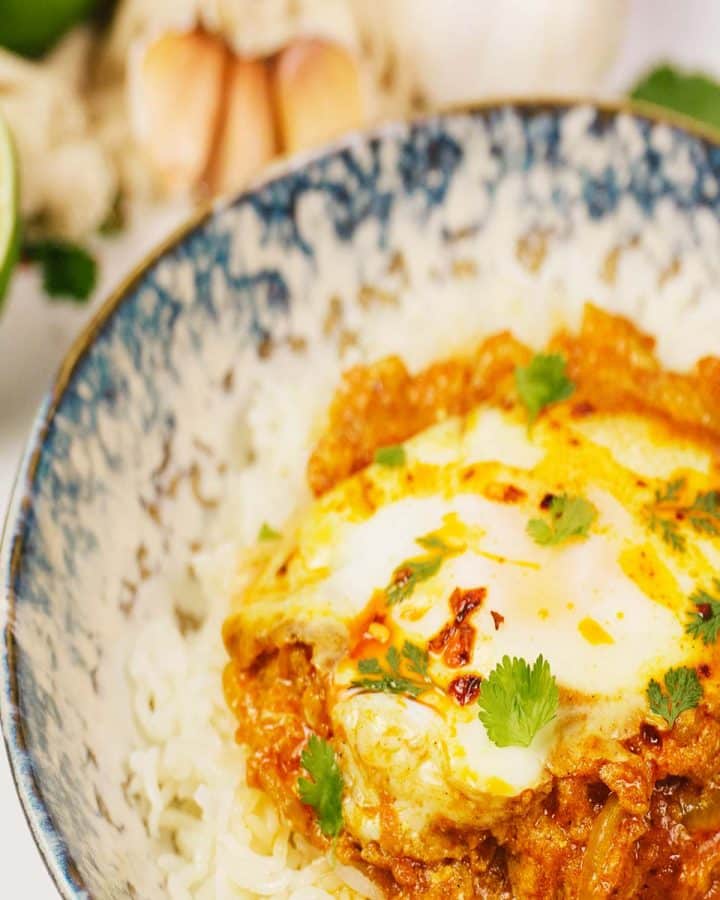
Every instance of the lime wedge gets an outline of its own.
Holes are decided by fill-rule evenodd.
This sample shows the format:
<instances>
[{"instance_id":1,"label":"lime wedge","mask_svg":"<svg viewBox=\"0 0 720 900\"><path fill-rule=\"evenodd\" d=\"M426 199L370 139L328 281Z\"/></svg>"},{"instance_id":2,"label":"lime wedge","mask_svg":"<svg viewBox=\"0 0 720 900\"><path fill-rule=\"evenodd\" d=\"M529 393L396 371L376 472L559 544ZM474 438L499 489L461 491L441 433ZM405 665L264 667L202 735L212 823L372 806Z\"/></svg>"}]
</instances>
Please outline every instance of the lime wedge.
<instances>
[{"instance_id":1,"label":"lime wedge","mask_svg":"<svg viewBox=\"0 0 720 900\"><path fill-rule=\"evenodd\" d=\"M18 257L20 232L19 223L19 177L14 144L9 129L0 115L0 309L13 267Z\"/></svg>"},{"instance_id":2,"label":"lime wedge","mask_svg":"<svg viewBox=\"0 0 720 900\"><path fill-rule=\"evenodd\" d=\"M49 50L66 31L89 15L97 5L97 0L0 0L0 45L13 52L30 57L37 57Z\"/></svg>"}]
</instances>

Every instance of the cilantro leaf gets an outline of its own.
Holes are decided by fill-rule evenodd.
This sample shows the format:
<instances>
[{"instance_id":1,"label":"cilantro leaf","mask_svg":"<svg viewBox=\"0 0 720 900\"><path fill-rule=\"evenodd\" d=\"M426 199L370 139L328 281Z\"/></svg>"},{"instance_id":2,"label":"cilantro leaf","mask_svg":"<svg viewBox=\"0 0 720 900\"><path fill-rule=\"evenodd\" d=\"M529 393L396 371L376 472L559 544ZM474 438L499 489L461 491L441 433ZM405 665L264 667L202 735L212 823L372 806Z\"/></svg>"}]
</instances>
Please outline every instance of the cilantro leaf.
<instances>
[{"instance_id":1,"label":"cilantro leaf","mask_svg":"<svg viewBox=\"0 0 720 900\"><path fill-rule=\"evenodd\" d=\"M464 551L466 543L460 542L448 543L443 537L440 529L414 539L427 553L423 555L406 560L394 570L390 582L385 589L386 598L389 606L393 606L411 596L418 584L433 577L446 559Z\"/></svg>"},{"instance_id":2,"label":"cilantro leaf","mask_svg":"<svg viewBox=\"0 0 720 900\"><path fill-rule=\"evenodd\" d=\"M714 584L715 596L703 589L699 589L689 598L695 608L690 614L685 631L695 637L702 638L704 645L715 644L720 633L720 579L714 578Z\"/></svg>"},{"instance_id":3,"label":"cilantro leaf","mask_svg":"<svg viewBox=\"0 0 720 900\"><path fill-rule=\"evenodd\" d=\"M383 447L377 449L374 455L374 463L387 467L395 468L403 466L406 462L406 452L404 446L400 444Z\"/></svg>"},{"instance_id":4,"label":"cilantro leaf","mask_svg":"<svg viewBox=\"0 0 720 900\"><path fill-rule=\"evenodd\" d=\"M540 654L532 667L524 659L505 656L483 683L478 701L481 710L479 716L487 732L489 739L499 747L516 746L528 747L539 731L555 717L559 703L559 693L556 681L550 670L549 664Z\"/></svg>"},{"instance_id":5,"label":"cilantro leaf","mask_svg":"<svg viewBox=\"0 0 720 900\"><path fill-rule=\"evenodd\" d=\"M97 265L95 259L81 246L64 240L47 239L34 241L26 241L23 247L23 256L26 260L39 263L42 268L44 289L50 297L66 297L79 302L87 300L95 287L97 276Z\"/></svg>"},{"instance_id":6,"label":"cilantro leaf","mask_svg":"<svg viewBox=\"0 0 720 900\"><path fill-rule=\"evenodd\" d=\"M402 694L415 698L433 686L428 675L429 656L427 650L406 640L400 652L395 646L391 646L386 654L384 667L377 658L362 658L358 663L358 672L368 677L352 680L351 686L366 691ZM411 675L403 673L402 668L404 664Z\"/></svg>"},{"instance_id":7,"label":"cilantro leaf","mask_svg":"<svg viewBox=\"0 0 720 900\"><path fill-rule=\"evenodd\" d=\"M581 497L564 494L552 498L550 506L550 522L535 517L529 521L527 527L527 532L534 541L541 545L556 545L575 537L587 537L589 529L597 515L597 511L593 504Z\"/></svg>"},{"instance_id":8,"label":"cilantro leaf","mask_svg":"<svg viewBox=\"0 0 720 900\"><path fill-rule=\"evenodd\" d=\"M663 693L661 686L655 679L651 680L646 690L651 712L664 718L671 728L680 714L684 711L697 707L703 695L703 689L700 683L695 669L686 667L681 667L668 670L664 677L664 685L667 693Z\"/></svg>"},{"instance_id":9,"label":"cilantro leaf","mask_svg":"<svg viewBox=\"0 0 720 900\"><path fill-rule=\"evenodd\" d=\"M681 478L669 481L664 488L655 490L655 504L658 505L677 502L686 483L685 479Z\"/></svg>"},{"instance_id":10,"label":"cilantro leaf","mask_svg":"<svg viewBox=\"0 0 720 900\"><path fill-rule=\"evenodd\" d=\"M655 532L660 534L662 540L669 545L672 549L682 553L686 550L687 544L686 538L680 534L680 524L674 519L652 514L648 521L648 525L651 531Z\"/></svg>"},{"instance_id":11,"label":"cilantro leaf","mask_svg":"<svg viewBox=\"0 0 720 900\"><path fill-rule=\"evenodd\" d=\"M395 570L390 583L386 589L387 602L389 606L395 605L411 596L417 584L429 579L437 573L443 561L443 556L439 554L431 556L408 560Z\"/></svg>"},{"instance_id":12,"label":"cilantro leaf","mask_svg":"<svg viewBox=\"0 0 720 900\"><path fill-rule=\"evenodd\" d=\"M720 491L714 490L698 493L688 510L691 526L699 533L711 536L720 536Z\"/></svg>"},{"instance_id":13,"label":"cilantro leaf","mask_svg":"<svg viewBox=\"0 0 720 900\"><path fill-rule=\"evenodd\" d=\"M687 547L687 539L681 532L681 524L687 522L697 534L712 537L720 537L720 491L714 490L697 493L694 500L689 505L680 503L681 496L686 487L686 480L681 478L668 482L664 488L655 490L654 501L646 506L649 530L660 535L661 539L677 552L684 552Z\"/></svg>"},{"instance_id":14,"label":"cilantro leaf","mask_svg":"<svg viewBox=\"0 0 720 900\"><path fill-rule=\"evenodd\" d=\"M402 649L402 655L408 662L411 671L423 677L427 676L429 660L428 652L424 649L406 640Z\"/></svg>"},{"instance_id":15,"label":"cilantro leaf","mask_svg":"<svg viewBox=\"0 0 720 900\"><path fill-rule=\"evenodd\" d=\"M698 121L716 127L720 127L720 84L701 74L687 74L667 65L661 65L650 72L636 85L630 94L631 98L661 106L691 117Z\"/></svg>"},{"instance_id":16,"label":"cilantro leaf","mask_svg":"<svg viewBox=\"0 0 720 900\"><path fill-rule=\"evenodd\" d=\"M528 413L530 426L532 426L544 408L568 398L574 393L575 386L566 373L566 359L560 354L536 354L527 367L517 367L515 371L515 383L518 394Z\"/></svg>"},{"instance_id":17,"label":"cilantro leaf","mask_svg":"<svg viewBox=\"0 0 720 900\"><path fill-rule=\"evenodd\" d=\"M436 533L429 533L429 534L416 538L416 542L422 547L427 550L434 551L439 551L444 554L449 554L453 553L455 548L452 547Z\"/></svg>"},{"instance_id":18,"label":"cilantro leaf","mask_svg":"<svg viewBox=\"0 0 720 900\"><path fill-rule=\"evenodd\" d=\"M331 744L312 734L301 756L301 764L313 780L301 777L297 781L298 791L301 801L314 809L317 815L319 827L324 835L329 838L336 837L343 828L342 805L342 796L344 781Z\"/></svg>"},{"instance_id":19,"label":"cilantro leaf","mask_svg":"<svg viewBox=\"0 0 720 900\"><path fill-rule=\"evenodd\" d=\"M266 522L264 522L259 530L257 540L261 542L275 541L281 538L281 534Z\"/></svg>"},{"instance_id":20,"label":"cilantro leaf","mask_svg":"<svg viewBox=\"0 0 720 900\"><path fill-rule=\"evenodd\" d=\"M358 665L359 671L364 674L382 674L383 671L377 658L367 658L359 660Z\"/></svg>"}]
</instances>

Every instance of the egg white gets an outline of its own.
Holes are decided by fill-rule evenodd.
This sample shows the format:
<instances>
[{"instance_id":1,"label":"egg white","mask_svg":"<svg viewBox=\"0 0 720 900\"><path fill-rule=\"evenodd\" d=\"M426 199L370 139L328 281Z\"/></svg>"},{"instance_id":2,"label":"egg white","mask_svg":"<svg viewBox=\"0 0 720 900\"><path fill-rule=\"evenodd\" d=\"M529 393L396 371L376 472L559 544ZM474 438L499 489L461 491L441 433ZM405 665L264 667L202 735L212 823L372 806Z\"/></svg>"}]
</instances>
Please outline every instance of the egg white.
<instances>
[{"instance_id":1,"label":"egg white","mask_svg":"<svg viewBox=\"0 0 720 900\"><path fill-rule=\"evenodd\" d=\"M344 801L346 825L365 841L378 839L380 797L393 796L399 825L412 842L427 824L451 811L454 822L488 826L521 799L524 791L543 788L565 753L609 739L621 739L635 733L647 711L646 685L673 666L698 664L705 649L685 631L689 595L698 582L710 578L720 553L715 538L694 542L693 553L677 554L648 528L647 510L656 481L682 475L710 490L713 474L709 452L634 414L573 419L568 409L558 407L529 430L516 414L485 408L427 430L406 444L406 465L395 468L376 464L343 482L313 504L285 538L291 552L281 575L267 574L245 598L238 614L245 628L278 641L290 637L313 643L316 663L328 671L334 685L331 712L347 784ZM361 691L351 685L359 675L352 645L358 622L403 563L424 553L418 539L449 526L459 544L431 578L418 583L410 596L386 611L387 634L397 647L406 639L423 647L452 620L449 599L455 589L485 588L485 600L469 617L476 634L470 660L461 669L449 668L440 654L431 654L429 673L436 687L419 697ZM558 716L526 747L499 748L492 743L479 719L477 703L461 706L446 691L451 681L466 672L486 677L505 655L533 662L540 653L547 659L562 694ZM598 513L588 535L554 546L540 546L527 533L528 520L545 516L543 497L566 492L592 501ZM379 660L387 648L378 642Z\"/></svg>"}]
</instances>

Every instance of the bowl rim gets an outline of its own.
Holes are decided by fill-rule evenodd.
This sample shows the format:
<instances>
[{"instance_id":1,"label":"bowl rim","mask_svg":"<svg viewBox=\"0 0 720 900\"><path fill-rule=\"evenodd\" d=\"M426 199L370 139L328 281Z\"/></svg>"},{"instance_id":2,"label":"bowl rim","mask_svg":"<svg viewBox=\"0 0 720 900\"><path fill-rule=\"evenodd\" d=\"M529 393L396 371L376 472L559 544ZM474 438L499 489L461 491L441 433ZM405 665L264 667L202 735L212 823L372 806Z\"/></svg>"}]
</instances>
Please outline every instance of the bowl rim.
<instances>
[{"instance_id":1,"label":"bowl rim","mask_svg":"<svg viewBox=\"0 0 720 900\"><path fill-rule=\"evenodd\" d=\"M40 404L18 464L0 534L0 723L14 786L32 836L54 886L63 900L93 899L45 803L42 787L33 771L19 705L14 632L16 598L13 585L23 559L24 529L38 466L50 427L72 377L104 326L148 271L169 251L206 222L244 196L250 195L318 160L399 129L456 116L484 114L505 109L540 112L544 110L565 111L586 106L612 118L625 115L678 129L720 150L720 131L681 113L640 100L594 98L590 96L510 95L442 106L436 110L403 117L383 119L347 133L331 141L293 155L281 155L240 191L202 204L151 249L120 280L75 337L62 360Z\"/></svg>"}]
</instances>

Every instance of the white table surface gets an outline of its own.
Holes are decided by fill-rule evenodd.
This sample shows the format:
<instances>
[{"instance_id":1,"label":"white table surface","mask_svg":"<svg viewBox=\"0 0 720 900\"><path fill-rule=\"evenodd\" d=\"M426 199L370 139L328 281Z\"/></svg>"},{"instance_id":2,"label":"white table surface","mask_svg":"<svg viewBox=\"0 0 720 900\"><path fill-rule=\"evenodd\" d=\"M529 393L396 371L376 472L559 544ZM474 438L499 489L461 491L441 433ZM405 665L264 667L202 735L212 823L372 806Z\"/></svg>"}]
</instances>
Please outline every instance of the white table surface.
<instances>
[{"instance_id":1,"label":"white table surface","mask_svg":"<svg viewBox=\"0 0 720 900\"><path fill-rule=\"evenodd\" d=\"M33 274L24 271L14 282L7 309L0 320L0 520L4 515L21 451L38 405L70 341L110 289L179 219L177 209L145 217L141 229L114 242L103 254L102 278L95 300L87 307L47 303ZM625 36L618 56L597 92L604 94L620 94L640 74L663 59L691 67L696 67L720 76L720 4L714 0L631 0ZM58 897L35 847L18 803L6 758L0 750L0 897L10 900L54 900Z\"/></svg>"}]
</instances>

